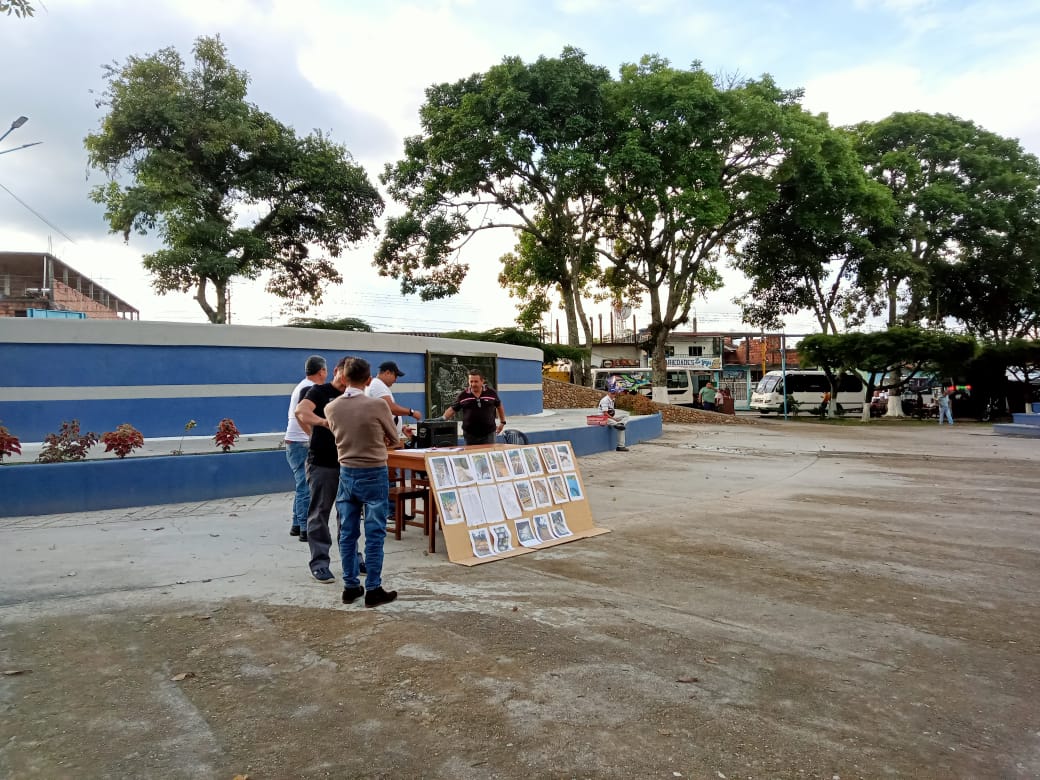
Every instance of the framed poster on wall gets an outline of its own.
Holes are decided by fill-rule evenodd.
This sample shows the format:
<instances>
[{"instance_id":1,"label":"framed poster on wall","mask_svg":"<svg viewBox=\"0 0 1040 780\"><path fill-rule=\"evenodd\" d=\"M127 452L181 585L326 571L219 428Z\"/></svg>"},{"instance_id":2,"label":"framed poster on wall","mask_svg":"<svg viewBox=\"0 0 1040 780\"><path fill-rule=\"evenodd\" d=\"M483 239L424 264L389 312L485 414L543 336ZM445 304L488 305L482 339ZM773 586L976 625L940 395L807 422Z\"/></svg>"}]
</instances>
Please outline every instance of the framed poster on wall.
<instances>
[{"instance_id":1,"label":"framed poster on wall","mask_svg":"<svg viewBox=\"0 0 1040 780\"><path fill-rule=\"evenodd\" d=\"M480 370L488 385L497 390L497 355L493 353L473 354L449 354L426 352L426 396L427 402L426 417L440 417L453 402L460 392L467 387L469 369Z\"/></svg>"}]
</instances>

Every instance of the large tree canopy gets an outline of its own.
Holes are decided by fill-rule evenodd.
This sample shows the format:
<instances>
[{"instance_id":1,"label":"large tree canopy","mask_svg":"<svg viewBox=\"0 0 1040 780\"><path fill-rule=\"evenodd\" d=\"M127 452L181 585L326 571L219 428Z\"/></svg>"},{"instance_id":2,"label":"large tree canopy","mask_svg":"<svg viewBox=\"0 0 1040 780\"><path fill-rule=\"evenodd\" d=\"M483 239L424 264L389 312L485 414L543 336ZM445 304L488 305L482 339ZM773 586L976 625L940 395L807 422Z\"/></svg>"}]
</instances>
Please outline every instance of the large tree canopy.
<instances>
[{"instance_id":1,"label":"large tree canopy","mask_svg":"<svg viewBox=\"0 0 1040 780\"><path fill-rule=\"evenodd\" d=\"M601 251L613 266L615 283L630 284L644 291L652 313L649 337L655 386L664 386L666 342L671 331L686 321L697 296L721 285L716 263L725 251L732 251L758 214L775 200L778 168L791 144L793 126L805 119L797 103L799 92L780 90L768 76L759 80L723 85L695 64L688 70L673 69L666 60L648 55L638 64L622 66L620 80L611 85L609 96L614 125L605 160L608 182Z\"/></svg>"},{"instance_id":2,"label":"large tree canopy","mask_svg":"<svg viewBox=\"0 0 1040 780\"><path fill-rule=\"evenodd\" d=\"M406 140L404 159L386 168L383 178L392 196L406 205L406 214L389 220L376 260L381 273L401 280L403 292L419 292L423 300L455 295L469 269L458 257L459 250L477 232L505 227L520 233L521 251L507 257L502 283L530 300L537 311L542 286L555 286L564 302L572 345L578 343L581 292L596 272L588 251L590 212L597 207L601 176L598 162L603 144L602 87L610 79L607 70L587 64L581 52L568 47L559 58L540 58L530 65L512 57L484 72L451 84L432 85L420 113L423 133Z\"/></svg>"},{"instance_id":3,"label":"large tree canopy","mask_svg":"<svg viewBox=\"0 0 1040 780\"><path fill-rule=\"evenodd\" d=\"M890 226L894 204L887 188L867 178L847 132L831 128L824 117L806 117L804 122L794 127L800 138L780 167L785 171L776 198L754 221L750 237L737 254L734 263L751 281L750 291L736 302L742 306L745 321L761 328L782 329L784 317L805 310L812 311L822 333L833 333L862 323L867 312L864 297L859 288L859 265L871 246L866 238L869 226Z\"/></svg>"},{"instance_id":4,"label":"large tree canopy","mask_svg":"<svg viewBox=\"0 0 1040 780\"><path fill-rule=\"evenodd\" d=\"M1024 152L1018 142L982 129L970 121L947 115L899 112L879 122L857 125L858 151L869 175L889 189L897 205L894 225L873 232L870 237L875 250L863 273L864 291L886 310L888 324L941 323L948 315L958 318L979 336L1000 339L1019 334L1036 323L1038 265L1037 226L1040 213L1040 167L1035 157Z\"/></svg>"},{"instance_id":5,"label":"large tree canopy","mask_svg":"<svg viewBox=\"0 0 1040 780\"><path fill-rule=\"evenodd\" d=\"M248 76L230 64L220 38L200 38L194 43L194 67L189 70L172 47L145 58L130 57L124 65L106 67L107 87L98 105L108 110L98 131L85 138L91 166L105 171L111 181L94 189L93 199L105 205L109 227L129 240L130 233L157 231L166 247L143 258L157 292L191 291L211 322L226 323L227 284L234 277L253 279L269 272L268 290L298 310L321 301L324 285L343 280L331 261L353 243L375 233L375 219L382 211L382 200L362 168L354 163L346 149L319 132L302 138L246 100ZM329 257L312 255L312 247L320 247Z\"/></svg>"}]
</instances>

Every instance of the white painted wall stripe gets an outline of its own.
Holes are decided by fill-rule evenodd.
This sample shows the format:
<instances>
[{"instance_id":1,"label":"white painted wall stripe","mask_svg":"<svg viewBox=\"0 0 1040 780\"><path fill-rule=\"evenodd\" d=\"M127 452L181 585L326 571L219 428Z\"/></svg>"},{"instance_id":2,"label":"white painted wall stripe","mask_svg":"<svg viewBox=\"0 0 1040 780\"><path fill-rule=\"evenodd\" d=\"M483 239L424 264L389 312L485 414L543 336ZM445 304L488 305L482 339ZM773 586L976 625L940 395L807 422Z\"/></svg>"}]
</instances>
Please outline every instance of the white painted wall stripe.
<instances>
[{"instance_id":1,"label":"white painted wall stripe","mask_svg":"<svg viewBox=\"0 0 1040 780\"><path fill-rule=\"evenodd\" d=\"M240 384L178 385L41 387L37 386L21 387L0 387L0 402L28 402L94 400L114 400L224 397L247 397L290 396L296 383L284 384ZM397 382L392 389L396 394L425 392L424 384ZM518 384L501 385L497 390L504 392L541 391L541 384Z\"/></svg>"}]
</instances>

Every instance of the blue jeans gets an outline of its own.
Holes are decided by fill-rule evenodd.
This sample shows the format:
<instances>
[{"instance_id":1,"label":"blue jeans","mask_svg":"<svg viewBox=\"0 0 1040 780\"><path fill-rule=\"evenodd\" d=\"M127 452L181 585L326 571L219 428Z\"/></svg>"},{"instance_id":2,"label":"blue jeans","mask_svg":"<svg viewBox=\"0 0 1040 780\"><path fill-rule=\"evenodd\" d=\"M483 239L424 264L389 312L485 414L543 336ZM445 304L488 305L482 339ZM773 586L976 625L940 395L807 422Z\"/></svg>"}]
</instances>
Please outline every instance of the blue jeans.
<instances>
[{"instance_id":1,"label":"blue jeans","mask_svg":"<svg viewBox=\"0 0 1040 780\"><path fill-rule=\"evenodd\" d=\"M339 543L345 588L360 585L358 558L356 551L361 528L361 514L364 509L366 578L365 588L370 591L381 586L381 574L386 527L389 508L389 487L387 467L356 468L341 466L336 506L340 520Z\"/></svg>"},{"instance_id":2,"label":"blue jeans","mask_svg":"<svg viewBox=\"0 0 1040 780\"><path fill-rule=\"evenodd\" d=\"M948 406L945 407L941 405L939 407L939 425L943 424L944 417L950 425L953 425L952 413L952 409Z\"/></svg>"},{"instance_id":3,"label":"blue jeans","mask_svg":"<svg viewBox=\"0 0 1040 780\"><path fill-rule=\"evenodd\" d=\"M306 464L310 445L306 442L296 442L286 441L286 458L292 471L295 483L295 492L292 510L292 526L306 530L308 507L310 500L310 493L306 473Z\"/></svg>"}]
</instances>

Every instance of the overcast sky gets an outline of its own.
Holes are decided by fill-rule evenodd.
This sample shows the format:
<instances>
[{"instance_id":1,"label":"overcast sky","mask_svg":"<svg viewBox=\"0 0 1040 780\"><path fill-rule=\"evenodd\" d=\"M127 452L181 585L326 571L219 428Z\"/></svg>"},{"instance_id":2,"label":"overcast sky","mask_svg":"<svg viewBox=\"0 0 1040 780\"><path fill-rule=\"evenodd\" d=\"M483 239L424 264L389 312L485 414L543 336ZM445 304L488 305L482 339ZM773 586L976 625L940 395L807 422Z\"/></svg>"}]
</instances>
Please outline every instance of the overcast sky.
<instances>
[{"instance_id":1,"label":"overcast sky","mask_svg":"<svg viewBox=\"0 0 1040 780\"><path fill-rule=\"evenodd\" d=\"M26 21L0 16L0 62L3 74L0 131L21 114L31 119L0 143L0 151L37 140L44 144L0 156L0 183L74 240L68 241L5 192L0 191L0 250L46 251L50 239L55 254L140 309L142 319L204 322L205 316L188 294L154 295L139 258L156 244L134 235L128 244L107 233L101 211L86 195L103 177L87 168L83 136L97 128L102 112L94 103L103 86L101 65L173 46L189 61L192 42L199 36L221 34L233 63L251 75L250 100L305 135L317 127L348 147L375 182L384 165L400 156L403 138L418 131L417 113L427 86L483 71L506 56L556 56L567 44L585 50L589 61L612 69L657 52L679 67L699 59L708 71L757 76L770 72L783 88L804 88L807 109L828 113L835 125L878 119L900 109L952 113L1019 140L1029 152L1040 154L1040 4L1033 0L965 2L930 0L860 0L695 2L691 0L414 0L36 0L39 15ZM342 261L345 285L328 291L325 305L310 315L362 317L377 329L483 329L514 324L515 306L497 284L498 256L512 247L512 237L504 234L472 242L465 252L472 269L459 297L424 305L401 296L396 282L379 278L370 262L376 243L367 243ZM232 320L240 324L283 323L279 301L253 282L233 285ZM730 273L728 287L696 305L700 330L737 330L742 326L731 300L745 285ZM813 330L810 316L789 319L792 333Z\"/></svg>"}]
</instances>

